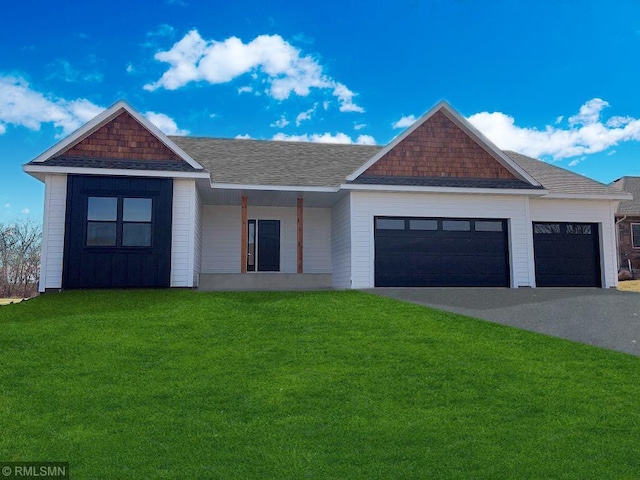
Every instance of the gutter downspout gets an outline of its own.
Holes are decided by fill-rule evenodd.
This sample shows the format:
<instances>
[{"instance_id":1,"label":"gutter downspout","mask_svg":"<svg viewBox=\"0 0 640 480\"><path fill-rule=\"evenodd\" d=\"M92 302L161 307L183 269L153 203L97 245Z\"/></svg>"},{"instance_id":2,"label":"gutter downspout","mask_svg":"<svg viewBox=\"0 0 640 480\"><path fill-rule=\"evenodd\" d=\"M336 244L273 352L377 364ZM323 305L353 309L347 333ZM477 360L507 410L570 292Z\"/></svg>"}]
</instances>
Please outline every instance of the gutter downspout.
<instances>
[{"instance_id":1,"label":"gutter downspout","mask_svg":"<svg viewBox=\"0 0 640 480\"><path fill-rule=\"evenodd\" d=\"M627 217L627 215L624 215L623 217L615 221L616 228L615 231L616 248L618 253L618 271L619 271L622 263L622 259L620 250L619 233L619 224L624 221Z\"/></svg>"}]
</instances>

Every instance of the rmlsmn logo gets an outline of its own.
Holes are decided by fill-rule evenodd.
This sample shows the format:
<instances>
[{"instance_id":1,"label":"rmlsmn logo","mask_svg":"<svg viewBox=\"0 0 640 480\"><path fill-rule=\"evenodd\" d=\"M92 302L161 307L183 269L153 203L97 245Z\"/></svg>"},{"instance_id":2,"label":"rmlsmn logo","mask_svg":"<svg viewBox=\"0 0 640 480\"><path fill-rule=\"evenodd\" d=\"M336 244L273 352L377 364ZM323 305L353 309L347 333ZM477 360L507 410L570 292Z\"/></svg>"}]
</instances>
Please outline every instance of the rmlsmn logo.
<instances>
[{"instance_id":1,"label":"rmlsmn logo","mask_svg":"<svg viewBox=\"0 0 640 480\"><path fill-rule=\"evenodd\" d=\"M69 466L68 462L0 462L0 480L6 480L29 479L50 480L69 480Z\"/></svg>"}]
</instances>

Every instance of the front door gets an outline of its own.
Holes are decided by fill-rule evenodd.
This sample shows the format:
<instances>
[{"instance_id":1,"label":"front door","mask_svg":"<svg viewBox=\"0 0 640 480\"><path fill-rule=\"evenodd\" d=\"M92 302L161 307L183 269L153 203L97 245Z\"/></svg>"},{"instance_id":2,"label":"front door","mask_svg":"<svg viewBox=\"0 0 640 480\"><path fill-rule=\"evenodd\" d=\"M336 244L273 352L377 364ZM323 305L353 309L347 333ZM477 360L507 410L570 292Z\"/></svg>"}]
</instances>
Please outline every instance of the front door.
<instances>
[{"instance_id":1,"label":"front door","mask_svg":"<svg viewBox=\"0 0 640 480\"><path fill-rule=\"evenodd\" d=\"M280 220L257 220L257 271L270 271L272 272L280 270Z\"/></svg>"}]
</instances>

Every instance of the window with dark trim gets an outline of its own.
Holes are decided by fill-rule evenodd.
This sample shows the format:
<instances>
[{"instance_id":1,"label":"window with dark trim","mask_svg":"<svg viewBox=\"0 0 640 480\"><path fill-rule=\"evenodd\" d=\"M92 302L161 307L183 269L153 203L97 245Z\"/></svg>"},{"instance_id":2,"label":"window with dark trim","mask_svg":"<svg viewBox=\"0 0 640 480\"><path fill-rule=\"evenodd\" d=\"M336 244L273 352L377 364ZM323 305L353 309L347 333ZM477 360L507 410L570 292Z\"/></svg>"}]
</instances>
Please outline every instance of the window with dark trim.
<instances>
[{"instance_id":1,"label":"window with dark trim","mask_svg":"<svg viewBox=\"0 0 640 480\"><path fill-rule=\"evenodd\" d=\"M149 198L136 198L120 196L88 197L87 210L86 235L85 245L89 247L150 247L152 243L152 220L153 200Z\"/></svg>"},{"instance_id":2,"label":"window with dark trim","mask_svg":"<svg viewBox=\"0 0 640 480\"><path fill-rule=\"evenodd\" d=\"M640 223L632 223L631 226L631 230L632 244L633 248L640 248Z\"/></svg>"},{"instance_id":3,"label":"window with dark trim","mask_svg":"<svg viewBox=\"0 0 640 480\"><path fill-rule=\"evenodd\" d=\"M560 224L544 223L534 223L534 234L560 234L561 232Z\"/></svg>"},{"instance_id":4,"label":"window with dark trim","mask_svg":"<svg viewBox=\"0 0 640 480\"><path fill-rule=\"evenodd\" d=\"M467 220L443 220L442 225L442 229L445 231L471 231L471 222Z\"/></svg>"},{"instance_id":5,"label":"window with dark trim","mask_svg":"<svg viewBox=\"0 0 640 480\"><path fill-rule=\"evenodd\" d=\"M376 228L382 230L405 230L405 222L404 218L386 218L382 217L376 219Z\"/></svg>"}]
</instances>

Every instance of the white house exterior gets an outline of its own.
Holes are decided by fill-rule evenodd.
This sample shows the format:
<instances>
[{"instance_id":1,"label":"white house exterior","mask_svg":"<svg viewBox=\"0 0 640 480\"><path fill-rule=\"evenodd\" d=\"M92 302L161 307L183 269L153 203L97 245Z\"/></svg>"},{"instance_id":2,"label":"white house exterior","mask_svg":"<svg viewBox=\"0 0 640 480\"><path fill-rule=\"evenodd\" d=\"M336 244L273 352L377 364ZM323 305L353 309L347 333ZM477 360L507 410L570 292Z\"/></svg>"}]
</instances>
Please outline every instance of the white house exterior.
<instances>
[{"instance_id":1,"label":"white house exterior","mask_svg":"<svg viewBox=\"0 0 640 480\"><path fill-rule=\"evenodd\" d=\"M499 286L503 287L572 286L616 287L617 268L614 214L619 201L631 198L626 193L523 155L499 150L445 103L440 103L386 147L178 137L167 137L122 100L22 168L45 183L45 206L40 291L82 288L180 287L210 289L372 288L378 286Z\"/></svg>"}]
</instances>

